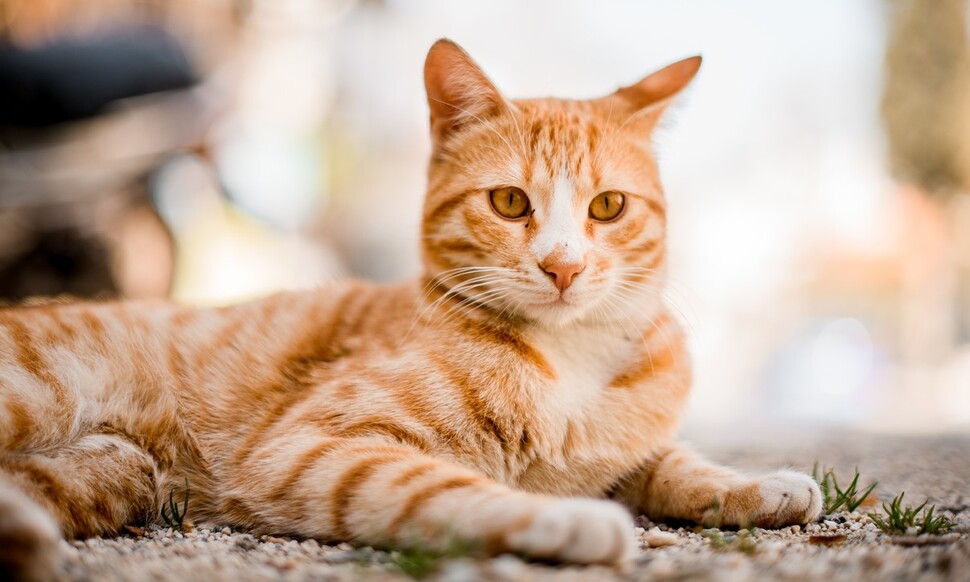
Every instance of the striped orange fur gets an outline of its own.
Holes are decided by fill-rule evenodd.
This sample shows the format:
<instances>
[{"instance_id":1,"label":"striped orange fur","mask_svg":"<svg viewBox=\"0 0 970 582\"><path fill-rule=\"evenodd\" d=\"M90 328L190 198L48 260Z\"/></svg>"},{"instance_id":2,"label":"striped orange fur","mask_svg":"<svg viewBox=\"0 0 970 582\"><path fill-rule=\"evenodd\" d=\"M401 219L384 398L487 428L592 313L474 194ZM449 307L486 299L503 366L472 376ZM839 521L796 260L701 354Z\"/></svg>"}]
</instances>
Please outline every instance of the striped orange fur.
<instances>
[{"instance_id":1,"label":"striped orange fur","mask_svg":"<svg viewBox=\"0 0 970 582\"><path fill-rule=\"evenodd\" d=\"M488 552L514 551L544 559L619 565L633 556L631 511L708 523L775 525L807 522L819 515L820 491L807 476L786 472L751 478L700 460L673 441L691 382L683 331L663 307L666 207L649 138L662 111L699 70L700 58L682 60L604 98L587 101L505 99L464 52L450 41L437 42L425 63L433 142L421 243L426 272L418 280L385 287L352 280L309 292L284 293L232 307L205 310L163 303L76 303L0 309L0 547L18 547L17 558L0 552L0 567L23 574L27 564L50 564L57 536L108 535L127 523L158 521L160 500L191 483L190 520L279 533L398 547L418 544L440 550L457 539ZM590 203L603 192L612 193L593 215Z\"/></svg>"}]
</instances>

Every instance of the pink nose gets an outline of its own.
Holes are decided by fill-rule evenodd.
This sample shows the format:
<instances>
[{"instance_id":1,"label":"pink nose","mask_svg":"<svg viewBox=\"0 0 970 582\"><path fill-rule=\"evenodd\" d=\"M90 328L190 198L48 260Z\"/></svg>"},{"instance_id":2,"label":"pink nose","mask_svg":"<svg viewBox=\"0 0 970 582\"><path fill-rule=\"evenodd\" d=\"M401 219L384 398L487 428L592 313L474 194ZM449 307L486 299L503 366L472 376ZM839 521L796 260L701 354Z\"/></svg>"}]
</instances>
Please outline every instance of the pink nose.
<instances>
[{"instance_id":1,"label":"pink nose","mask_svg":"<svg viewBox=\"0 0 970 582\"><path fill-rule=\"evenodd\" d=\"M540 267L549 275L553 278L556 286L562 292L566 290L572 283L576 275L577 275L585 269L585 263L567 263L548 262L544 263L540 263Z\"/></svg>"}]
</instances>

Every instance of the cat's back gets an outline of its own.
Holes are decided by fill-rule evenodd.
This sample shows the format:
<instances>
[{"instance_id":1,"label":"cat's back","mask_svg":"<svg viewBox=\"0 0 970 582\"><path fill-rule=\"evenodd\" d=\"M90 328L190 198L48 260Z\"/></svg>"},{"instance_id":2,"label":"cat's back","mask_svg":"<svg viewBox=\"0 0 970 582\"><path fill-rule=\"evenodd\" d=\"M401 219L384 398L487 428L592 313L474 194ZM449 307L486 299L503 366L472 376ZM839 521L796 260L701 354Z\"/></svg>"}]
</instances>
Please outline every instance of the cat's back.
<instances>
[{"instance_id":1,"label":"cat's back","mask_svg":"<svg viewBox=\"0 0 970 582\"><path fill-rule=\"evenodd\" d=\"M177 406L190 409L219 399L220 394L233 391L243 395L286 384L299 376L313 362L335 361L360 350L380 347L381 338L393 338L415 308L413 285L383 286L349 280L310 290L278 293L260 299L226 307L194 307L167 302L42 300L22 305L0 307L0 393L7 416L44 417L62 428L48 433L65 437L105 423L130 425L137 417L159 418ZM45 446L25 433L11 437L25 445ZM20 422L9 418L11 426Z\"/></svg>"}]
</instances>

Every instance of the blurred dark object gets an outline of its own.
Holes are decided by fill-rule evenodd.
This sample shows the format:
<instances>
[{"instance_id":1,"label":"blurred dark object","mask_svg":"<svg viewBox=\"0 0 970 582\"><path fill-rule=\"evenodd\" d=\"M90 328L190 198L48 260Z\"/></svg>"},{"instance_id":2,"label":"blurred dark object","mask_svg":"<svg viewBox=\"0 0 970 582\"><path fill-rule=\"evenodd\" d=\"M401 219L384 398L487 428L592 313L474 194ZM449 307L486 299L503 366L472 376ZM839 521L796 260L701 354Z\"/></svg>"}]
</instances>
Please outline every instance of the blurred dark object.
<instances>
[{"instance_id":1,"label":"blurred dark object","mask_svg":"<svg viewBox=\"0 0 970 582\"><path fill-rule=\"evenodd\" d=\"M63 294L84 297L104 295L113 296L120 292L109 262L109 251L101 239L91 236L85 236L75 228L36 233L36 238L26 241L24 252L13 256L8 264L0 264L0 296L14 301L36 296L51 296Z\"/></svg>"},{"instance_id":2,"label":"blurred dark object","mask_svg":"<svg viewBox=\"0 0 970 582\"><path fill-rule=\"evenodd\" d=\"M133 184L128 189L108 192L101 196L86 198L72 203L10 208L0 206L0 298L18 300L39 296L114 297L120 296L149 298L166 296L170 290L174 267L173 240L166 226L148 201L149 195L141 184Z\"/></svg>"},{"instance_id":3,"label":"blurred dark object","mask_svg":"<svg viewBox=\"0 0 970 582\"><path fill-rule=\"evenodd\" d=\"M174 242L170 233L151 203L150 176L165 160L180 153L205 151L204 137L214 115L213 101L197 81L189 60L176 38L159 28L142 25L68 39L57 39L23 49L9 44L0 48L0 276L0 297L16 300L38 295L164 297L169 293L174 273Z\"/></svg>"},{"instance_id":4,"label":"blurred dark object","mask_svg":"<svg viewBox=\"0 0 970 582\"><path fill-rule=\"evenodd\" d=\"M9 43L0 46L0 125L37 127L50 125L97 115L111 104L121 99L191 87L197 79L179 43L164 30L149 25L108 32L90 38L59 39L41 46L21 47Z\"/></svg>"}]
</instances>

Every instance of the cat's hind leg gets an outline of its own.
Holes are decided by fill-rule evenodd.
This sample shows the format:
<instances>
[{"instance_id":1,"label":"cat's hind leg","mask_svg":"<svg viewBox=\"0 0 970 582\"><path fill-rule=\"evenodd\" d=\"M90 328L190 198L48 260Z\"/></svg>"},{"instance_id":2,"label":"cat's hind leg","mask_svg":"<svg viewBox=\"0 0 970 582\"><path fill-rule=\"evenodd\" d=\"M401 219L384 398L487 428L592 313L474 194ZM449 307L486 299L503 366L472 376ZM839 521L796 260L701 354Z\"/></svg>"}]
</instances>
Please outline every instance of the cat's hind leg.
<instances>
[{"instance_id":1,"label":"cat's hind leg","mask_svg":"<svg viewBox=\"0 0 970 582\"><path fill-rule=\"evenodd\" d=\"M486 553L517 552L536 558L583 563L621 564L633 557L633 522L626 509L613 502L589 499L563 499L515 491L474 471L390 439L309 437L305 432L269 440L249 453L238 473L241 478L231 487L232 503L227 507L230 520L239 523L261 523L261 527L324 539L350 541L395 548L414 546L441 551L455 544Z\"/></svg>"},{"instance_id":2,"label":"cat's hind leg","mask_svg":"<svg viewBox=\"0 0 970 582\"><path fill-rule=\"evenodd\" d=\"M0 457L0 474L51 513L67 537L88 537L117 531L124 524L144 521L156 507L157 468L151 456L125 437L112 434L93 434L80 438L75 442L47 453L7 454Z\"/></svg>"},{"instance_id":3,"label":"cat's hind leg","mask_svg":"<svg viewBox=\"0 0 970 582\"><path fill-rule=\"evenodd\" d=\"M805 524L816 520L821 513L822 499L818 484L808 475L792 471L783 471L756 477L750 477L706 461L684 447L676 445L657 454L640 473L635 476L618 492L617 497L636 511L641 511L656 519L686 519L709 527L732 526L779 527L792 524Z\"/></svg>"},{"instance_id":4,"label":"cat's hind leg","mask_svg":"<svg viewBox=\"0 0 970 582\"><path fill-rule=\"evenodd\" d=\"M0 569L6 568L9 572L8 578L25 578L23 557L30 556L27 566L38 567L55 559L50 553L57 551L57 544L51 541L63 535L70 538L115 533L122 525L144 521L152 515L156 506L157 469L153 458L125 437L110 434L94 434L79 439L73 443L46 453L7 453L0 455Z\"/></svg>"}]
</instances>

